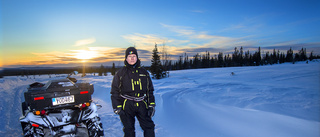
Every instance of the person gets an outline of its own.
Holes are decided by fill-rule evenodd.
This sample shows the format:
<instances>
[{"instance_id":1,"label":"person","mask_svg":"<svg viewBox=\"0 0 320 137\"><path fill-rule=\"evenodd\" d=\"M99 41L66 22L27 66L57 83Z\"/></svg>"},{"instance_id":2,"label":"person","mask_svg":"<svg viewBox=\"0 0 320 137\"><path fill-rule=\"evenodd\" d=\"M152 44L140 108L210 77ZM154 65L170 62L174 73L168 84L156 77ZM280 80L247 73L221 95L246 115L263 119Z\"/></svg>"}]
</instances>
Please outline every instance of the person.
<instances>
[{"instance_id":1,"label":"person","mask_svg":"<svg viewBox=\"0 0 320 137\"><path fill-rule=\"evenodd\" d=\"M135 137L135 117L137 118L144 133L144 137L154 137L155 135L154 129L155 125L152 119L155 112L155 98L153 93L154 89L151 79L147 70L140 66L140 62L137 51L134 47L128 47L125 52L125 60L124 62L125 66L119 69L115 75L112 82L111 91L111 96L112 106L115 114L118 114L123 125L124 137Z\"/></svg>"}]
</instances>

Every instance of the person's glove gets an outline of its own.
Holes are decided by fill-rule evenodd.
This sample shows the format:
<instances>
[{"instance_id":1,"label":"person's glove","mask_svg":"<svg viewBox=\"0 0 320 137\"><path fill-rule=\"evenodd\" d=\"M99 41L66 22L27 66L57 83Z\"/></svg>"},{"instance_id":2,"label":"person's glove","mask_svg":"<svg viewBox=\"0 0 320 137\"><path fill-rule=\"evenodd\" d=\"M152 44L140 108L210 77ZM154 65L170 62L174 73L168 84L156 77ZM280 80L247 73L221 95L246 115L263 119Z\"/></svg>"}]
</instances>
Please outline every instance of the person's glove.
<instances>
[{"instance_id":1,"label":"person's glove","mask_svg":"<svg viewBox=\"0 0 320 137\"><path fill-rule=\"evenodd\" d=\"M124 112L121 107L114 109L114 113L118 115L120 115L124 114Z\"/></svg>"},{"instance_id":2,"label":"person's glove","mask_svg":"<svg viewBox=\"0 0 320 137\"><path fill-rule=\"evenodd\" d=\"M155 105L149 105L148 110L148 116L153 117L155 113Z\"/></svg>"}]
</instances>

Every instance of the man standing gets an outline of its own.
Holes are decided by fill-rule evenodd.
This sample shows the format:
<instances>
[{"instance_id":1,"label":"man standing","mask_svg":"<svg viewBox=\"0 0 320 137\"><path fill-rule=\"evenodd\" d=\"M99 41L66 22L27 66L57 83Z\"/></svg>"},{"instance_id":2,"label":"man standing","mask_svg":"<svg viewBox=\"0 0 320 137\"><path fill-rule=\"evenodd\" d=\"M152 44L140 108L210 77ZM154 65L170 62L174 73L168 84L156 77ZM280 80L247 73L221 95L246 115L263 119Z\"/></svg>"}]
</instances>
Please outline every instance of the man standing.
<instances>
[{"instance_id":1,"label":"man standing","mask_svg":"<svg viewBox=\"0 0 320 137\"><path fill-rule=\"evenodd\" d=\"M151 80L149 74L145 68L140 67L140 62L137 51L134 47L130 47L126 49L125 56L124 67L118 70L114 77L112 83L111 92L111 97L114 113L119 115L123 125L124 137L135 137L135 118L136 116L144 133L144 137L154 137L155 135L154 129L155 125L152 120L155 110L155 99L153 94L154 88Z\"/></svg>"}]
</instances>

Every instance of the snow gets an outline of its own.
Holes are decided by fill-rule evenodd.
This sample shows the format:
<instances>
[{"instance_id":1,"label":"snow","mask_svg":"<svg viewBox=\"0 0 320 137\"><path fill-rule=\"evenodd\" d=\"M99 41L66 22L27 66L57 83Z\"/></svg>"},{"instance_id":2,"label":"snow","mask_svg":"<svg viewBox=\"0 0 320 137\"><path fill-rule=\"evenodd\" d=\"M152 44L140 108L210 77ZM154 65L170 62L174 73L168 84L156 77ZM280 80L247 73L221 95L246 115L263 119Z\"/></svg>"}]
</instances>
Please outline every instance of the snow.
<instances>
[{"instance_id":1,"label":"snow","mask_svg":"<svg viewBox=\"0 0 320 137\"><path fill-rule=\"evenodd\" d=\"M216 68L189 70L171 71L169 78L158 80L153 80L155 89L156 105L156 113L153 119L156 125L156 137L209 137L213 136L224 137L233 137L237 136L254 137L282 137L286 136L295 137L320 137L320 64L319 59L308 63L304 62L298 62L294 64L289 63L265 66L245 67ZM21 102L24 100L23 93L28 85L34 82L45 82L52 79L59 79L68 75L52 75L50 79L48 75L36 76L29 77L11 76L0 79L0 94L1 98L0 115L1 121L0 136L21 136L22 131L20 126L19 119L21 115ZM105 136L112 137L118 137L123 136L121 123L119 117L113 113L111 103L110 95L111 83L114 76L95 76L89 75L83 78L79 74L75 77L81 82L89 82L94 84L95 91L93 95L93 99L95 103L102 105L98 112L104 127ZM136 121L136 137L143 137L143 132ZM230 75L232 71L236 75Z\"/></svg>"}]
</instances>

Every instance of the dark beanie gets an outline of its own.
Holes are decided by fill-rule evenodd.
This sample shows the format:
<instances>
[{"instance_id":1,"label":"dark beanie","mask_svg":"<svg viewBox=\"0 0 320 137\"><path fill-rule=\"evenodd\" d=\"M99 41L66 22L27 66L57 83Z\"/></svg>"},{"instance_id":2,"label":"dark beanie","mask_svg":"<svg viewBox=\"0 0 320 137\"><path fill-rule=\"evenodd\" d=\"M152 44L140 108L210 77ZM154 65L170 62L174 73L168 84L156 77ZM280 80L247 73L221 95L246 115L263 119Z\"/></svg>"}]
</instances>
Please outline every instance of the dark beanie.
<instances>
[{"instance_id":1,"label":"dark beanie","mask_svg":"<svg viewBox=\"0 0 320 137\"><path fill-rule=\"evenodd\" d=\"M138 55L137 50L133 47L129 47L128 49L127 47L125 54L125 58L127 58L127 56L131 54L135 54L137 57L138 59Z\"/></svg>"}]
</instances>

